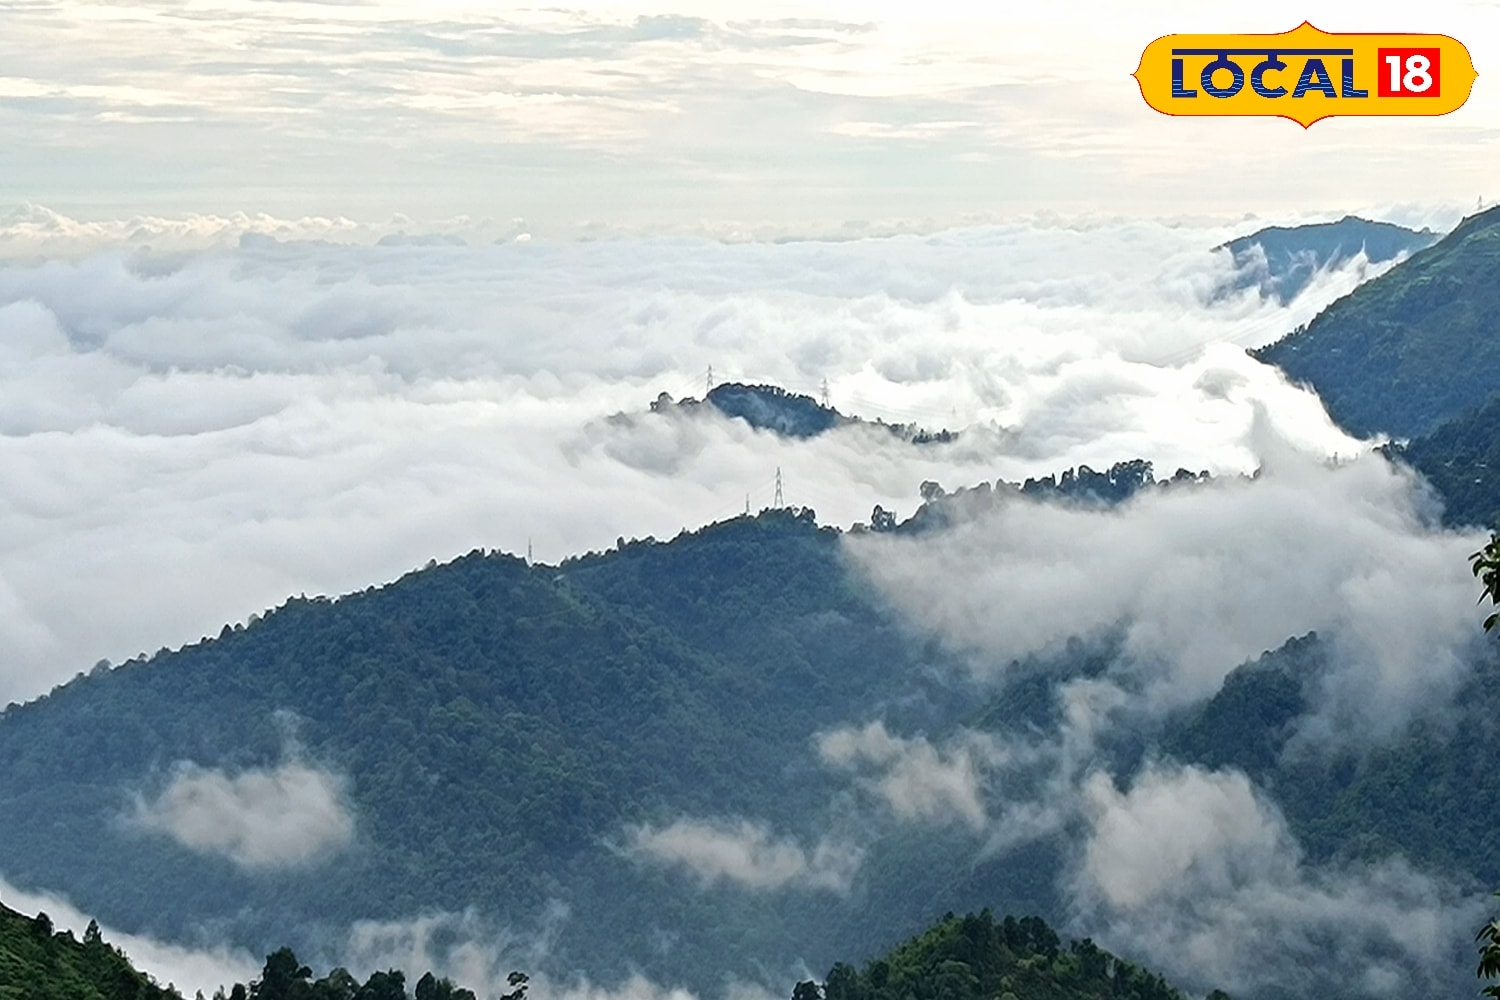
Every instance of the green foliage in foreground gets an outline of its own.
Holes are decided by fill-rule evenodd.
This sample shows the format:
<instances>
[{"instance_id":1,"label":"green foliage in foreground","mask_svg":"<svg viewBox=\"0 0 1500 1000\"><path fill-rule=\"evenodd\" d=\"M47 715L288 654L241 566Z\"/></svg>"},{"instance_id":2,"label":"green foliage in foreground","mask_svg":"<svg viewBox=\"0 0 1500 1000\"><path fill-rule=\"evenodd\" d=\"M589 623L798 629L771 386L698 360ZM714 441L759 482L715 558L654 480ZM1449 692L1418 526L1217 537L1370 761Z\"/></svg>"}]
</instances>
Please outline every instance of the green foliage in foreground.
<instances>
[{"instance_id":1,"label":"green foliage in foreground","mask_svg":"<svg viewBox=\"0 0 1500 1000\"><path fill-rule=\"evenodd\" d=\"M1064 944L1042 919L1007 917L997 922L988 909L961 917L948 914L930 929L858 969L840 962L831 969L824 984L799 983L792 1000L943 1000L1182 1000L1182 995L1163 979L1101 949L1088 939ZM1217 991L1213 1000L1229 1000Z\"/></svg>"},{"instance_id":2,"label":"green foliage in foreground","mask_svg":"<svg viewBox=\"0 0 1500 1000\"><path fill-rule=\"evenodd\" d=\"M0 1000L182 1000L173 987L163 987L135 968L121 951L103 940L96 923L91 922L81 943L68 930L56 931L46 913L30 917L0 905ZM216 991L214 1000L476 1000L475 992L428 972L418 980L409 994L404 973L398 970L375 971L362 985L342 966L315 980L311 969L300 962L290 948L282 948L268 955L259 979ZM513 971L508 980L509 989L496 1000L525 1000L529 977Z\"/></svg>"},{"instance_id":3,"label":"green foliage in foreground","mask_svg":"<svg viewBox=\"0 0 1500 1000\"><path fill-rule=\"evenodd\" d=\"M1481 581L1483 589L1480 601L1488 600L1492 606L1500 606L1500 532L1493 533L1486 547L1471 556L1473 574ZM1485 619L1484 628L1488 631L1495 630L1500 624L1500 610L1489 614Z\"/></svg>"},{"instance_id":4,"label":"green foliage in foreground","mask_svg":"<svg viewBox=\"0 0 1500 1000\"><path fill-rule=\"evenodd\" d=\"M1491 979L1500 978L1500 920L1492 920L1483 926L1475 938L1480 944L1480 954L1476 975L1482 979ZM1483 996L1500 998L1500 984L1490 984L1481 991Z\"/></svg>"},{"instance_id":5,"label":"green foliage in foreground","mask_svg":"<svg viewBox=\"0 0 1500 1000\"><path fill-rule=\"evenodd\" d=\"M134 968L118 949L102 941L96 925L91 924L81 943L68 931L57 932L44 912L32 918L0 905L0 1000L169 1000L176 995L158 986Z\"/></svg>"},{"instance_id":6,"label":"green foliage in foreground","mask_svg":"<svg viewBox=\"0 0 1500 1000\"><path fill-rule=\"evenodd\" d=\"M301 963L291 949L282 947L268 956L260 977L248 985L236 984L226 997L222 989L215 993L214 1000L357 1000L477 1000L474 992L428 972L418 980L412 993L407 992L405 973L395 969L374 971L362 986L346 968L336 967L322 978L314 980L312 970ZM524 1000L528 985L528 976L513 971L509 978L510 991L499 996L496 1000Z\"/></svg>"}]
</instances>

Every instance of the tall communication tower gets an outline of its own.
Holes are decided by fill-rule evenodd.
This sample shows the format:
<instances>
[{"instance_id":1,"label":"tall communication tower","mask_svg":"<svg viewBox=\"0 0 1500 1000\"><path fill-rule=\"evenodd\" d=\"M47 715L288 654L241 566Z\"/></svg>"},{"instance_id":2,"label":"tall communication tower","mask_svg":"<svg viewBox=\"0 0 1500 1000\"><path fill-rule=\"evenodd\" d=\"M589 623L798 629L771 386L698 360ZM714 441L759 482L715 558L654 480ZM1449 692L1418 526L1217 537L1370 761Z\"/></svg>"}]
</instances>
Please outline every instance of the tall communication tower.
<instances>
[{"instance_id":1,"label":"tall communication tower","mask_svg":"<svg viewBox=\"0 0 1500 1000\"><path fill-rule=\"evenodd\" d=\"M709 365L707 369L706 378L705 398L713 388L715 383L712 365Z\"/></svg>"},{"instance_id":2,"label":"tall communication tower","mask_svg":"<svg viewBox=\"0 0 1500 1000\"><path fill-rule=\"evenodd\" d=\"M828 380L824 377L821 384L821 405L825 408L831 408L830 401L830 392Z\"/></svg>"},{"instance_id":3,"label":"tall communication tower","mask_svg":"<svg viewBox=\"0 0 1500 1000\"><path fill-rule=\"evenodd\" d=\"M780 467L777 467L776 473L773 504L773 508L780 509L784 507L782 472Z\"/></svg>"}]
</instances>

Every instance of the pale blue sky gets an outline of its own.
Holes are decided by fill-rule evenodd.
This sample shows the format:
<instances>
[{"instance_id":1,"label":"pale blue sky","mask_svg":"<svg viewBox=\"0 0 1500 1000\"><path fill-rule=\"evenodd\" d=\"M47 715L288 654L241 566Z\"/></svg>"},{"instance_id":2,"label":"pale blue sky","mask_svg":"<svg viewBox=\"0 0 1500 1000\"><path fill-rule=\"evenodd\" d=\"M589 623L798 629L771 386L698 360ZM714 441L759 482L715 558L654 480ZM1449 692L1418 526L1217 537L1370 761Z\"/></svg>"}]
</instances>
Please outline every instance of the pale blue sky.
<instances>
[{"instance_id":1,"label":"pale blue sky","mask_svg":"<svg viewBox=\"0 0 1500 1000\"><path fill-rule=\"evenodd\" d=\"M1486 166L1500 161L1500 5L1446 0L1412 8L1361 3L1054 3L1028 13L964 2L856 3L839 0L743 5L687 0L627 0L570 11L470 3L320 3L253 0L115 3L0 1L0 211L28 201L81 219L243 212L381 220L400 212L420 222L459 215L525 221L536 232L566 234L586 225L632 230L744 224L820 229L855 220L908 222L925 228L1042 210L1123 216L1365 210L1409 202L1467 204L1500 193ZM1441 120L1329 120L1306 132L1286 120L1172 120L1146 109L1129 75L1146 43L1168 31L1281 31L1306 18L1328 30L1438 30L1467 42L1481 74L1469 106Z\"/></svg>"}]
</instances>

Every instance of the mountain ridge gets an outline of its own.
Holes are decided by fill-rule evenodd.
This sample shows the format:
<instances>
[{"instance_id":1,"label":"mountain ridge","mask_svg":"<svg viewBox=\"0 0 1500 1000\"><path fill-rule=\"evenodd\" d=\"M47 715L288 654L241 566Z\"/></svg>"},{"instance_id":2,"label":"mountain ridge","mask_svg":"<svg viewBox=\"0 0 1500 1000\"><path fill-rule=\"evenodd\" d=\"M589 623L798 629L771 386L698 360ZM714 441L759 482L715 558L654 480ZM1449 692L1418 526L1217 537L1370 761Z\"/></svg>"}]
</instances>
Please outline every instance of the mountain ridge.
<instances>
[{"instance_id":1,"label":"mountain ridge","mask_svg":"<svg viewBox=\"0 0 1500 1000\"><path fill-rule=\"evenodd\" d=\"M1362 437L1381 433L1400 438L1421 437L1488 398L1500 382L1500 206L1467 217L1446 237L1328 306L1310 324L1251 354L1282 369L1290 379L1312 386L1337 423Z\"/></svg>"}]
</instances>

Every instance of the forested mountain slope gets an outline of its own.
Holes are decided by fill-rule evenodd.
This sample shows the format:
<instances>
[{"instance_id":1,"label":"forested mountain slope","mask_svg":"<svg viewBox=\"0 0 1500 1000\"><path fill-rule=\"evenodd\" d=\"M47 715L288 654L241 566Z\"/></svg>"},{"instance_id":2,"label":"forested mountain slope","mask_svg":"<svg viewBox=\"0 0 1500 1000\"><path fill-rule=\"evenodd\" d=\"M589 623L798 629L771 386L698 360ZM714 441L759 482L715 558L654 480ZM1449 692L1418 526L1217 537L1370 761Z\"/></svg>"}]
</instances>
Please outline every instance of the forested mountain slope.
<instances>
[{"instance_id":1,"label":"forested mountain slope","mask_svg":"<svg viewBox=\"0 0 1500 1000\"><path fill-rule=\"evenodd\" d=\"M296 598L258 622L182 650L97 671L0 717L0 855L12 882L74 894L113 926L175 934L227 919L246 946L265 949L288 942L288 930L471 905L525 930L559 902L570 913L558 960L595 973L622 974L642 956L655 956L657 974L702 983L770 954L790 961L910 931L914 912L958 879L930 866L925 889L907 886L903 869L876 864L853 900L796 885L781 893L703 892L681 871L641 864L620 849L631 826L690 817L763 820L783 835L815 842L836 784L815 760L813 733L886 704L889 718L951 717L963 687L922 679L959 673L934 646L909 636L842 564L837 534L790 510L715 525L667 545L644 542L548 568L480 552L338 600ZM301 761L339 777L353 827L348 844L303 866L247 865L184 846L131 820L174 777L182 760L226 776ZM918 865L944 841L907 835ZM663 952L663 935L695 927L688 939ZM959 906L985 890L978 884L964 888Z\"/></svg>"},{"instance_id":2,"label":"forested mountain slope","mask_svg":"<svg viewBox=\"0 0 1500 1000\"><path fill-rule=\"evenodd\" d=\"M1066 837L1039 838L990 853L967 827L902 824L853 794L850 778L819 764L817 734L879 718L895 733L928 733L937 744L972 727L1007 740L1054 729L1061 684L1107 671L1118 649L1071 642L1048 663L1014 665L1000 690L967 687L968 664L908 627L845 561L838 532L817 526L810 511L780 510L720 523L669 542L637 541L550 567L481 551L339 600L301 598L208 642L94 672L0 717L0 853L9 881L73 895L113 927L190 939L204 928L262 954L285 943L326 967L351 923L474 908L497 936L545 936L552 967L612 981L642 967L657 980L715 992L728 979L773 982L798 965L871 955L943 911L993 906L1061 922L1070 916L1058 886L1070 862ZM1452 739L1452 718L1423 718L1389 748L1304 758L1285 752L1324 669L1320 643L1302 639L1232 674L1218 696L1156 731L1127 732L1096 751L1123 782L1149 754L1244 770L1277 800L1312 857L1406 855L1414 864L1500 883L1500 845L1479 802L1500 800L1488 763L1500 756L1493 663L1479 671L1461 700L1463 742ZM206 798L241 795L246 773L302 795L306 774L324 774L348 826L326 851L274 865L250 848L277 817L248 810L233 818L236 841L172 838L144 820L184 777ZM762 854L796 870L756 889L647 860L631 849L631 830L668 828L686 818L719 830L760 823ZM1060 502L1108 505L1142 489L1195 489L1192 475L1159 487L1140 462L1067 480L1095 485ZM816 859L853 832L863 853L858 878L842 882ZM1024 489L933 497L934 509L973 503L1036 503Z\"/></svg>"},{"instance_id":3,"label":"forested mountain slope","mask_svg":"<svg viewBox=\"0 0 1500 1000\"><path fill-rule=\"evenodd\" d=\"M1444 519L1448 524L1493 527L1500 521L1500 391L1483 404L1445 423L1428 435L1388 449L1390 454L1407 462L1421 473L1442 496L1445 504Z\"/></svg>"},{"instance_id":4,"label":"forested mountain slope","mask_svg":"<svg viewBox=\"0 0 1500 1000\"><path fill-rule=\"evenodd\" d=\"M1469 217L1445 238L1332 304L1304 328L1255 353L1261 360L1277 365L1293 379L1313 385L1335 420L1351 431L1363 435L1382 433L1404 438L1429 434L1444 422L1485 401L1500 383L1500 206Z\"/></svg>"},{"instance_id":5,"label":"forested mountain slope","mask_svg":"<svg viewBox=\"0 0 1500 1000\"><path fill-rule=\"evenodd\" d=\"M1243 770L1260 786L1272 791L1304 848L1316 861L1342 857L1373 860L1400 854L1434 870L1469 873L1481 885L1500 885L1500 835L1496 829L1494 803L1500 800L1500 776L1493 763L1500 758L1500 653L1491 644L1452 704L1418 718L1392 741L1376 747L1297 745L1298 725L1326 674L1330 650L1318 636L1310 633L1232 672L1216 697L1176 720L1162 737L1163 750L1191 762Z\"/></svg>"}]
</instances>

